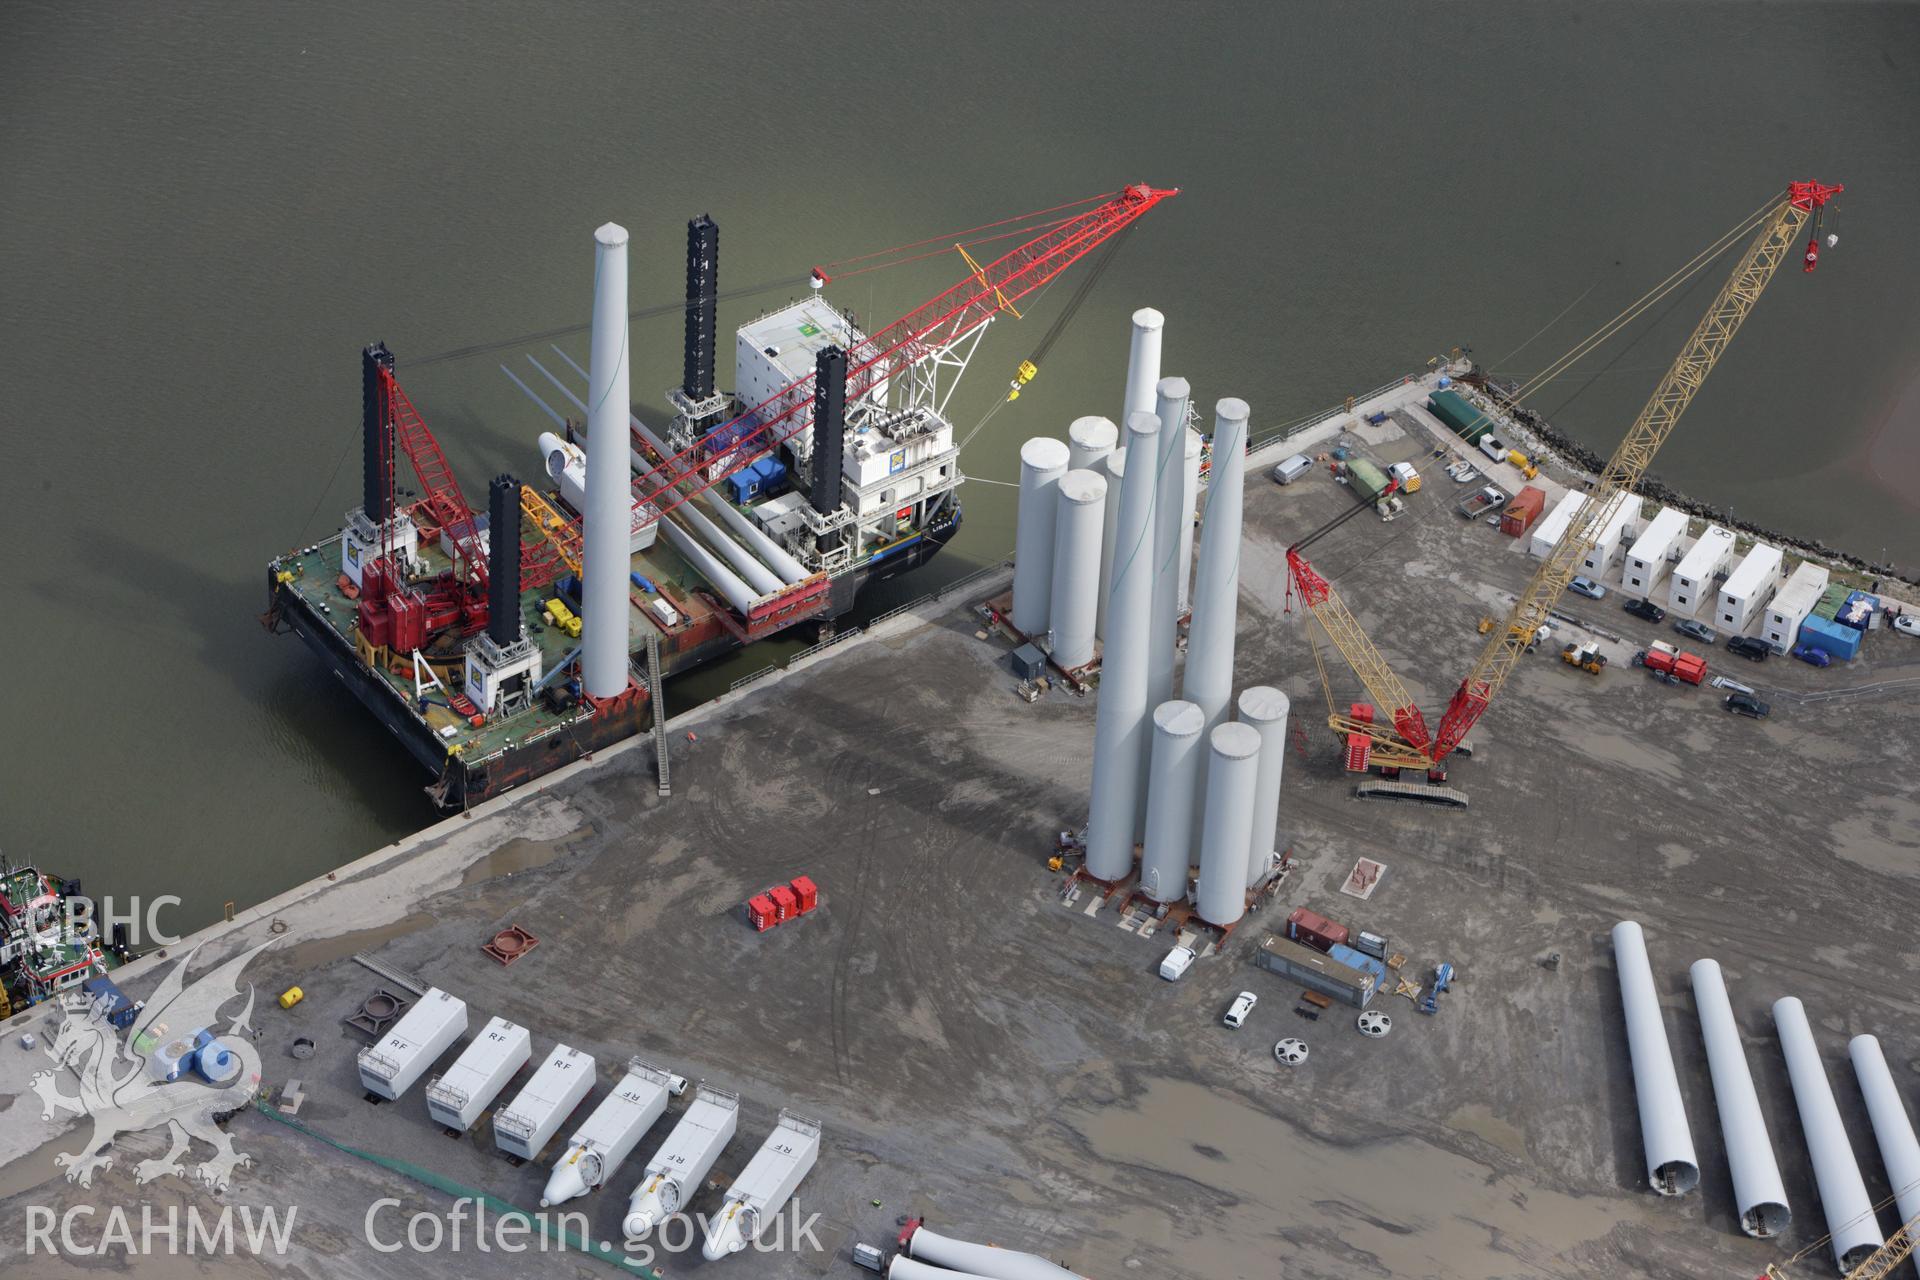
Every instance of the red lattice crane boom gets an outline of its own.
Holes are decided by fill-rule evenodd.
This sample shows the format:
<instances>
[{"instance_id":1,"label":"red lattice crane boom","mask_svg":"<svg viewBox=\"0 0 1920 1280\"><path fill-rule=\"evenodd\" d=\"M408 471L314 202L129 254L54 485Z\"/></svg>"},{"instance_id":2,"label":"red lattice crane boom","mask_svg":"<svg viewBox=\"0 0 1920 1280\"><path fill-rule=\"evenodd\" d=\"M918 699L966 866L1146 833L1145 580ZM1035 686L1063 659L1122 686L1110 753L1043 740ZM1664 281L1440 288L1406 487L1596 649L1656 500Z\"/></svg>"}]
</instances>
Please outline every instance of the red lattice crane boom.
<instances>
[{"instance_id":1,"label":"red lattice crane boom","mask_svg":"<svg viewBox=\"0 0 1920 1280\"><path fill-rule=\"evenodd\" d=\"M383 367L378 372L386 391L394 437L409 459L420 482L425 508L440 529L448 555L456 565L456 577L464 573L480 590L482 599L489 576L485 547L479 533L477 516L468 502L441 447L391 370ZM559 546L545 538L522 539L521 588L531 590L554 580L562 564Z\"/></svg>"},{"instance_id":2,"label":"red lattice crane boom","mask_svg":"<svg viewBox=\"0 0 1920 1280\"><path fill-rule=\"evenodd\" d=\"M914 365L953 345L1053 279L1056 275L1131 225L1161 201L1178 194L1178 189L1158 189L1135 183L1086 212L1056 222L1039 235L979 269L933 299L853 347L847 354L849 401L894 377L905 376ZM759 424L740 438L725 466L702 466L699 443L664 461L654 474L651 491L637 495L656 506L663 516L733 473L749 466L813 423L811 376L799 379L748 412L714 430L719 435L735 424L751 422Z\"/></svg>"}]
</instances>

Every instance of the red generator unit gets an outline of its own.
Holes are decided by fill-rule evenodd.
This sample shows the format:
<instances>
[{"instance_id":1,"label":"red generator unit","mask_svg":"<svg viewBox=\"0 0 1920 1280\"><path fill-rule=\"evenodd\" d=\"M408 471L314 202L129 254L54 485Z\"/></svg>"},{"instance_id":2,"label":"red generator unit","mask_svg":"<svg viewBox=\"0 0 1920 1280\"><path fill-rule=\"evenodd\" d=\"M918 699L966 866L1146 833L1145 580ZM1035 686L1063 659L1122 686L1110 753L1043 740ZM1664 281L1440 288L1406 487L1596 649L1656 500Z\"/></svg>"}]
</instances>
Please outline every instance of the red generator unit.
<instances>
[{"instance_id":1,"label":"red generator unit","mask_svg":"<svg viewBox=\"0 0 1920 1280\"><path fill-rule=\"evenodd\" d=\"M1304 907L1300 907L1291 912L1287 921L1286 936L1290 939L1328 953L1334 945L1348 945L1349 931L1346 926L1338 924Z\"/></svg>"},{"instance_id":2,"label":"red generator unit","mask_svg":"<svg viewBox=\"0 0 1920 1280\"><path fill-rule=\"evenodd\" d=\"M786 886L779 886L770 890L767 895L773 901L779 922L793 918L798 913L799 907L798 900L792 889Z\"/></svg>"},{"instance_id":3,"label":"red generator unit","mask_svg":"<svg viewBox=\"0 0 1920 1280\"><path fill-rule=\"evenodd\" d=\"M811 878L803 875L792 880L789 886L797 901L797 913L804 915L815 909L818 903L818 887Z\"/></svg>"},{"instance_id":4,"label":"red generator unit","mask_svg":"<svg viewBox=\"0 0 1920 1280\"><path fill-rule=\"evenodd\" d=\"M1684 650L1678 650L1662 642L1654 642L1644 654L1644 664L1648 669L1657 672L1669 672L1680 680L1693 685L1700 685L1708 670L1702 657Z\"/></svg>"},{"instance_id":5,"label":"red generator unit","mask_svg":"<svg viewBox=\"0 0 1920 1280\"><path fill-rule=\"evenodd\" d=\"M780 918L773 898L767 894L760 894L750 899L746 905L749 922L757 932L764 932L778 923Z\"/></svg>"}]
</instances>

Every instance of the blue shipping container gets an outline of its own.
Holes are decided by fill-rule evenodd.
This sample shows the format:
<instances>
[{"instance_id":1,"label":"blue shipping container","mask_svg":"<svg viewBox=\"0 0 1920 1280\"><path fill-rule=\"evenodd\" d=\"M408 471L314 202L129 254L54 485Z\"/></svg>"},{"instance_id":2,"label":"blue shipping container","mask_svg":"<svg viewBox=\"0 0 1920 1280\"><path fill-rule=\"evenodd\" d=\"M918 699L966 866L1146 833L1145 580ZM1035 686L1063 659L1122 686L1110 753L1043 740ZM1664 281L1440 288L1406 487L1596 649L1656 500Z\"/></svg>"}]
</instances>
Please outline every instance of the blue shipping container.
<instances>
[{"instance_id":1,"label":"blue shipping container","mask_svg":"<svg viewBox=\"0 0 1920 1280\"><path fill-rule=\"evenodd\" d=\"M754 468L762 477L764 491L771 491L786 483L789 469L778 459L770 455L757 461Z\"/></svg>"},{"instance_id":2,"label":"blue shipping container","mask_svg":"<svg viewBox=\"0 0 1920 1280\"><path fill-rule=\"evenodd\" d=\"M1852 591L1837 612L1835 620L1858 631L1864 631L1869 628L1873 614L1879 605L1878 598L1862 591Z\"/></svg>"},{"instance_id":3,"label":"blue shipping container","mask_svg":"<svg viewBox=\"0 0 1920 1280\"><path fill-rule=\"evenodd\" d=\"M732 501L737 505L743 505L760 494L763 482L763 475L755 467L747 467L728 475L726 481L731 491Z\"/></svg>"},{"instance_id":4,"label":"blue shipping container","mask_svg":"<svg viewBox=\"0 0 1920 1280\"><path fill-rule=\"evenodd\" d=\"M1862 633L1849 626L1810 616L1802 625L1800 631L1800 642L1821 650L1840 660L1850 660L1857 656Z\"/></svg>"},{"instance_id":5,"label":"blue shipping container","mask_svg":"<svg viewBox=\"0 0 1920 1280\"><path fill-rule=\"evenodd\" d=\"M1334 960L1355 970L1372 974L1376 981L1377 989L1384 988L1387 978L1387 970L1385 964L1380 960L1360 952L1345 944L1334 944L1328 953Z\"/></svg>"}]
</instances>

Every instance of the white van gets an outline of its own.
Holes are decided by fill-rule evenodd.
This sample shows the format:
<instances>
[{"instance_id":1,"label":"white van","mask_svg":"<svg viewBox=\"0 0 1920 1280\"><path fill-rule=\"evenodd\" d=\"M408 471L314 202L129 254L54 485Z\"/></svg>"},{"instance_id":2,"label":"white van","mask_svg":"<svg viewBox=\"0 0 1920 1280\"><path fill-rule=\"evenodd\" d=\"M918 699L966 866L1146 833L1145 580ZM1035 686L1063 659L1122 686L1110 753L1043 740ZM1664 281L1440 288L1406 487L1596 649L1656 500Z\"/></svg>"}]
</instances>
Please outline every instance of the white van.
<instances>
[{"instance_id":1,"label":"white van","mask_svg":"<svg viewBox=\"0 0 1920 1280\"><path fill-rule=\"evenodd\" d=\"M1177 980L1187 972L1196 958L1194 949L1181 945L1173 948L1163 960L1160 966L1159 973L1162 978L1171 981Z\"/></svg>"},{"instance_id":2,"label":"white van","mask_svg":"<svg viewBox=\"0 0 1920 1280\"><path fill-rule=\"evenodd\" d=\"M1310 471L1312 467L1312 460L1306 454L1295 454L1283 460L1274 467L1272 474L1274 481L1285 486Z\"/></svg>"}]
</instances>

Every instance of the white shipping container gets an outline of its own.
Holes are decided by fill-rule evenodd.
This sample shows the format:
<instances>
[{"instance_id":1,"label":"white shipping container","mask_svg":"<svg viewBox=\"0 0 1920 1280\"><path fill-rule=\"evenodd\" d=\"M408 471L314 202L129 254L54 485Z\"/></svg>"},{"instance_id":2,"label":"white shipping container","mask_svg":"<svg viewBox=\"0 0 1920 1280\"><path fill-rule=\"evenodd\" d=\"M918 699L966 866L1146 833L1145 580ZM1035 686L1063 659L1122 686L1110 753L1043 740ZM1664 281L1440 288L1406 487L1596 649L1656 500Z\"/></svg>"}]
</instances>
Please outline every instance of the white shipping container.
<instances>
[{"instance_id":1,"label":"white shipping container","mask_svg":"<svg viewBox=\"0 0 1920 1280\"><path fill-rule=\"evenodd\" d=\"M426 1097L429 1114L436 1122L464 1133L501 1092L516 1072L530 1060L530 1035L527 1029L495 1016L459 1056L449 1070L428 1085Z\"/></svg>"},{"instance_id":2,"label":"white shipping container","mask_svg":"<svg viewBox=\"0 0 1920 1280\"><path fill-rule=\"evenodd\" d=\"M391 1027L381 1041L358 1054L358 1071L363 1089L387 1100L398 1100L468 1028L466 1003L437 988L431 988Z\"/></svg>"},{"instance_id":3,"label":"white shipping container","mask_svg":"<svg viewBox=\"0 0 1920 1280\"><path fill-rule=\"evenodd\" d=\"M822 1126L783 1109L771 1134L730 1188L725 1205L709 1225L702 1255L713 1262L746 1248L779 1213L817 1160Z\"/></svg>"},{"instance_id":4,"label":"white shipping container","mask_svg":"<svg viewBox=\"0 0 1920 1280\"><path fill-rule=\"evenodd\" d=\"M1778 653L1786 653L1797 640L1799 629L1827 588L1830 575L1826 567L1804 560L1769 604L1761 638Z\"/></svg>"},{"instance_id":5,"label":"white shipping container","mask_svg":"<svg viewBox=\"0 0 1920 1280\"><path fill-rule=\"evenodd\" d=\"M1755 545L1734 569L1720 589L1717 605L1717 625L1733 634L1747 634L1767 604L1771 602L1780 584L1783 556L1779 548L1763 542Z\"/></svg>"},{"instance_id":6,"label":"white shipping container","mask_svg":"<svg viewBox=\"0 0 1920 1280\"><path fill-rule=\"evenodd\" d=\"M1687 527L1687 516L1672 508L1663 506L1646 528L1627 550L1622 576L1622 588L1627 595L1641 599L1649 599L1656 588L1665 578L1673 563L1671 553L1674 544Z\"/></svg>"},{"instance_id":7,"label":"white shipping container","mask_svg":"<svg viewBox=\"0 0 1920 1280\"><path fill-rule=\"evenodd\" d=\"M1732 531L1711 523L1688 550L1674 570L1670 583L1668 609L1675 614L1692 618L1703 601L1711 605L1718 595L1713 579L1727 567L1734 551L1735 539Z\"/></svg>"},{"instance_id":8,"label":"white shipping container","mask_svg":"<svg viewBox=\"0 0 1920 1280\"><path fill-rule=\"evenodd\" d=\"M650 1160L639 1184L631 1194L624 1230L627 1238L643 1238L648 1230L685 1208L715 1162L735 1135L739 1104L737 1095L701 1085L696 1088L694 1099L667 1138Z\"/></svg>"},{"instance_id":9,"label":"white shipping container","mask_svg":"<svg viewBox=\"0 0 1920 1280\"><path fill-rule=\"evenodd\" d=\"M1629 531L1640 515L1639 500L1626 493L1619 493L1603 516L1595 533L1594 543L1585 556L1582 565L1583 572L1597 579L1610 567Z\"/></svg>"},{"instance_id":10,"label":"white shipping container","mask_svg":"<svg viewBox=\"0 0 1920 1280\"><path fill-rule=\"evenodd\" d=\"M526 1160L533 1160L591 1090L595 1081L595 1061L590 1055L558 1043L526 1085L506 1108L496 1113L493 1125L498 1149Z\"/></svg>"},{"instance_id":11,"label":"white shipping container","mask_svg":"<svg viewBox=\"0 0 1920 1280\"><path fill-rule=\"evenodd\" d=\"M628 1062L627 1074L569 1139L569 1148L556 1165L542 1194L542 1208L588 1193L605 1184L667 1107L673 1075L635 1057Z\"/></svg>"},{"instance_id":12,"label":"white shipping container","mask_svg":"<svg viewBox=\"0 0 1920 1280\"><path fill-rule=\"evenodd\" d=\"M1546 558L1564 535L1574 516L1586 501L1586 495L1575 491L1568 491L1532 528L1528 550L1534 558Z\"/></svg>"}]
</instances>

